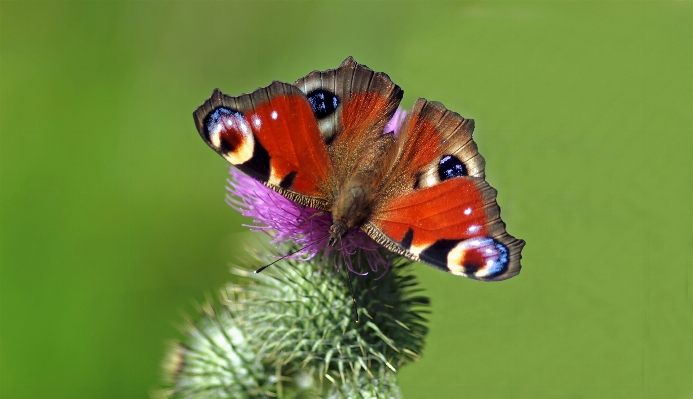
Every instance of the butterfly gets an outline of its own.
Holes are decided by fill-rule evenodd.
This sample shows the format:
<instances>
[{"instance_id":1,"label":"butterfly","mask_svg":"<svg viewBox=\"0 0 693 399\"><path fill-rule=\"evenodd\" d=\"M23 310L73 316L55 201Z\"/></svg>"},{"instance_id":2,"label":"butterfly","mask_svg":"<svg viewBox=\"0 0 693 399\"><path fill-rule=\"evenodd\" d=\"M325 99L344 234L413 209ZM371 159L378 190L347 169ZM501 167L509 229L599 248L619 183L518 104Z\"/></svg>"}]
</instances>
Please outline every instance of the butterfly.
<instances>
[{"instance_id":1,"label":"butterfly","mask_svg":"<svg viewBox=\"0 0 693 399\"><path fill-rule=\"evenodd\" d=\"M499 281L515 276L520 270L521 252L525 242L507 234L496 200L496 191L485 180L485 162L472 138L474 122L446 109L441 103L418 99L397 132L384 132L398 108L404 92L386 74L372 70L349 57L336 69L313 72L291 84L275 81L268 86L236 97L226 95L217 90L192 114L199 134L210 147L238 169L298 204L331 213L332 217L328 245L335 246L352 228L360 228L377 243L392 252L454 274L482 281Z\"/></svg>"}]
</instances>

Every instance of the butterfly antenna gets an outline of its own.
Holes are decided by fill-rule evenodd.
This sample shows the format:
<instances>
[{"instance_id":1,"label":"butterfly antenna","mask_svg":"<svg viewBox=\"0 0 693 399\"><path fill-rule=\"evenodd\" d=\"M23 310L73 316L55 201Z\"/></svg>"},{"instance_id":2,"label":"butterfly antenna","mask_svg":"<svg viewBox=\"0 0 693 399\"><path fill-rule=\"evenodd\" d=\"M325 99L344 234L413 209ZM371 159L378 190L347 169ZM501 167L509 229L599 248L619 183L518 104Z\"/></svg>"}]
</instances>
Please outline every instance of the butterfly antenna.
<instances>
[{"instance_id":1,"label":"butterfly antenna","mask_svg":"<svg viewBox=\"0 0 693 399\"><path fill-rule=\"evenodd\" d=\"M282 256L276 260L255 270L256 274L261 272L267 268L288 257L295 254L316 243L328 237L328 235L325 235L315 240L300 248L290 252Z\"/></svg>"}]
</instances>

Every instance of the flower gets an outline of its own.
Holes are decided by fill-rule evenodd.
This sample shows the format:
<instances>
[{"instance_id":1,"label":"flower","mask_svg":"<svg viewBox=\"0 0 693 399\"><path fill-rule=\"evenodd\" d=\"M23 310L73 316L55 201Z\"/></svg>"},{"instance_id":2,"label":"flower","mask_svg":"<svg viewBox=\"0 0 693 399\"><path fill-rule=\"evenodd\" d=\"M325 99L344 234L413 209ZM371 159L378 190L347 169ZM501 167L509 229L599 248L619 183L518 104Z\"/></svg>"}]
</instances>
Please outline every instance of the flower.
<instances>
[{"instance_id":1,"label":"flower","mask_svg":"<svg viewBox=\"0 0 693 399\"><path fill-rule=\"evenodd\" d=\"M232 167L230 167L226 199L227 204L244 216L253 219L253 224L245 225L253 231L266 233L272 238L270 242L278 248L299 246L300 250L286 257L306 261L316 256L332 258L338 270L343 263L353 274L364 275L377 272L386 273L389 267L390 260L376 243L364 232L357 228L350 230L337 247L328 247L329 228L332 223L331 214L301 205L286 198L254 179Z\"/></svg>"},{"instance_id":2,"label":"flower","mask_svg":"<svg viewBox=\"0 0 693 399\"><path fill-rule=\"evenodd\" d=\"M300 205L286 198L254 179L231 167L229 173L226 200L227 204L244 216L253 219L253 224L245 225L253 231L266 233L272 238L270 242L278 248L299 246L300 250L285 256L293 259L306 261L316 256L321 256L327 259L332 258L338 271L343 264L350 272L359 275L367 275L371 273L380 273L380 277L386 273L391 263L390 253L383 249L364 232L357 228L350 230L341 240L339 246L331 247L327 245L332 218L330 213ZM399 107L384 129L384 133L398 133L407 113Z\"/></svg>"},{"instance_id":3,"label":"flower","mask_svg":"<svg viewBox=\"0 0 693 399\"><path fill-rule=\"evenodd\" d=\"M385 133L394 133L396 137L401 128L405 118L408 112L399 107L398 108L390 121L386 125L383 131Z\"/></svg>"}]
</instances>

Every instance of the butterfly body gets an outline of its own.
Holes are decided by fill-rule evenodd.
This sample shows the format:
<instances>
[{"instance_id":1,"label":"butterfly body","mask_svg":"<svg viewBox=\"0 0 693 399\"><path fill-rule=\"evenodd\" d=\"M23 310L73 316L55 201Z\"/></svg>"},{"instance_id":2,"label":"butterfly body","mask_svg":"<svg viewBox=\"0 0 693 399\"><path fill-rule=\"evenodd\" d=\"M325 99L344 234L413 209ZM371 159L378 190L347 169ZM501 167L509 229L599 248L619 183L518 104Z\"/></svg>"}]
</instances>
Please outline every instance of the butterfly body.
<instances>
[{"instance_id":1,"label":"butterfly body","mask_svg":"<svg viewBox=\"0 0 693 399\"><path fill-rule=\"evenodd\" d=\"M370 216L373 200L370 188L360 180L355 179L349 181L333 201L332 214L333 222L330 228L330 236L329 245L333 246L337 243L339 239L345 235L354 227L360 226Z\"/></svg>"},{"instance_id":2,"label":"butterfly body","mask_svg":"<svg viewBox=\"0 0 693 399\"><path fill-rule=\"evenodd\" d=\"M199 133L207 144L233 165L291 200L308 207L331 212L333 221L329 231L329 245L335 246L352 228L360 228L378 243L393 252L458 275L486 281L502 280L516 275L520 269L520 252L525 243L507 234L495 198L496 191L485 182L484 161L471 137L474 123L446 109L442 104L419 99L400 127L393 132L385 131L396 112L404 92L384 74L374 72L348 58L338 69L310 74L293 84L275 82L250 94L230 98L215 89L211 98L195 111L194 117Z\"/></svg>"}]
</instances>

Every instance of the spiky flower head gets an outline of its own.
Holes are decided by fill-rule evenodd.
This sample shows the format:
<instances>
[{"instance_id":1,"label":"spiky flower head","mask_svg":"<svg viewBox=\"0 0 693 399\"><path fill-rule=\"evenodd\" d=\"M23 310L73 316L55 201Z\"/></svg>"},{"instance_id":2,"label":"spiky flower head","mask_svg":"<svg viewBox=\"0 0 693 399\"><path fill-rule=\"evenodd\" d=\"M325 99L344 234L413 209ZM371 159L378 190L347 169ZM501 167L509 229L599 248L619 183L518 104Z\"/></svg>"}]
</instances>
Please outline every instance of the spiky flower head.
<instances>
[{"instance_id":1,"label":"spiky flower head","mask_svg":"<svg viewBox=\"0 0 693 399\"><path fill-rule=\"evenodd\" d=\"M170 380L169 397L184 399L220 398L305 397L355 397L353 392L361 392L362 397L400 398L395 373L403 364L419 359L427 329L423 324L428 299L417 294L416 281L409 271L409 262L399 259L391 271L377 281L374 276L355 277L354 290L361 322L356 323L351 313L351 295L347 282L347 271L316 267L318 257L306 263L292 259L258 274L235 268L234 273L249 280L243 285L229 285L225 291L223 305L213 312L208 305L199 322L189 329L183 342L175 346L167 370Z\"/></svg>"},{"instance_id":2,"label":"spiky flower head","mask_svg":"<svg viewBox=\"0 0 693 399\"><path fill-rule=\"evenodd\" d=\"M201 307L199 321L189 324L185 330L186 340L172 343L163 362L164 381L169 388L159 393L162 398L199 399L254 398L265 397L266 392L271 392L277 380L273 373L267 373L260 360L251 349L247 334L241 330L235 321L235 315L225 306L219 304L215 305L209 303Z\"/></svg>"}]
</instances>

